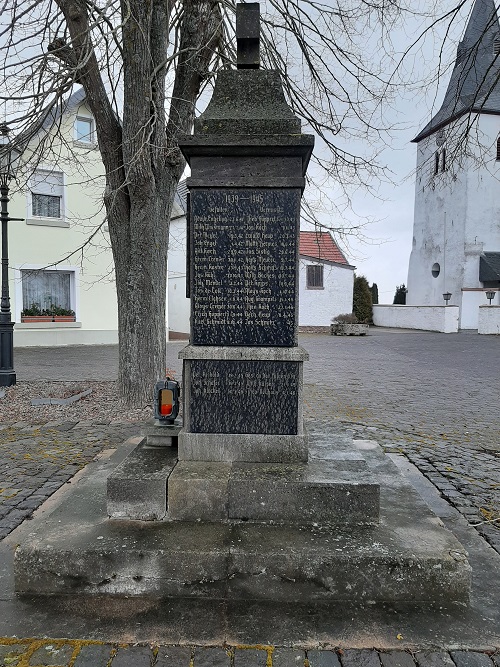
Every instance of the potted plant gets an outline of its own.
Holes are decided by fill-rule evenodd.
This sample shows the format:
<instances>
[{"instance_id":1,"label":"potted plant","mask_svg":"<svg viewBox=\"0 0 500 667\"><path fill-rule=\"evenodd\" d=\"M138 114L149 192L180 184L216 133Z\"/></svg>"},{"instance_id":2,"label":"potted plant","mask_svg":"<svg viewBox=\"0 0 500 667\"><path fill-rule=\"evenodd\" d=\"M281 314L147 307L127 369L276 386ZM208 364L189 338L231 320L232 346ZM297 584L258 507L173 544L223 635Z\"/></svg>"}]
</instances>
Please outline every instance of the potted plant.
<instances>
[{"instance_id":1,"label":"potted plant","mask_svg":"<svg viewBox=\"0 0 500 667\"><path fill-rule=\"evenodd\" d=\"M74 322L76 318L74 311L52 304L48 309L42 309L39 303L34 302L28 307L23 310L21 314L21 322L26 323L53 322Z\"/></svg>"},{"instance_id":2,"label":"potted plant","mask_svg":"<svg viewBox=\"0 0 500 667\"><path fill-rule=\"evenodd\" d=\"M330 331L331 335L358 335L362 336L367 334L369 330L369 325L363 322L359 322L358 319L354 313L348 314L341 314L333 318L330 327Z\"/></svg>"}]
</instances>

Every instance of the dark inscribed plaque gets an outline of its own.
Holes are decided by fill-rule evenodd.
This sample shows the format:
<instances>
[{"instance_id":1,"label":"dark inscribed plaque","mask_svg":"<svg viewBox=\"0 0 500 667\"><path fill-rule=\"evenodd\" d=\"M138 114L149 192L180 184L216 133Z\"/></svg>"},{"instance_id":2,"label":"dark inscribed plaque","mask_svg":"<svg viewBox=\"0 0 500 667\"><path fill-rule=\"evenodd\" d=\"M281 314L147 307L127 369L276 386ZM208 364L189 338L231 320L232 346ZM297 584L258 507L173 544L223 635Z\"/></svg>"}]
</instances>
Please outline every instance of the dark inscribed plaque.
<instances>
[{"instance_id":1,"label":"dark inscribed plaque","mask_svg":"<svg viewBox=\"0 0 500 667\"><path fill-rule=\"evenodd\" d=\"M300 200L300 189L192 189L191 194L190 218L191 260L191 342L196 345L253 346L296 346L296 302Z\"/></svg>"},{"instance_id":2,"label":"dark inscribed plaque","mask_svg":"<svg viewBox=\"0 0 500 667\"><path fill-rule=\"evenodd\" d=\"M190 365L191 370L190 407L190 431L201 433L281 434L286 435L297 434L299 362L191 360Z\"/></svg>"}]
</instances>

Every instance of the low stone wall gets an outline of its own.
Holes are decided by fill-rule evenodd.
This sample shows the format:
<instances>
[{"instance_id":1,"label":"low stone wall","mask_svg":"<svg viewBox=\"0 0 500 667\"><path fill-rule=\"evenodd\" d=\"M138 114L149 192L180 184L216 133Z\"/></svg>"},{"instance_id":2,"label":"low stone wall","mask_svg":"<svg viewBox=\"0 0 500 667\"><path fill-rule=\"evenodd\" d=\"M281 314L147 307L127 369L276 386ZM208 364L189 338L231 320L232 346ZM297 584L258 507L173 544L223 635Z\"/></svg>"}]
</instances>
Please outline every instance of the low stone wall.
<instances>
[{"instance_id":1,"label":"low stone wall","mask_svg":"<svg viewBox=\"0 0 500 667\"><path fill-rule=\"evenodd\" d=\"M495 334L500 335L500 306L481 305L479 308L478 331L479 334Z\"/></svg>"},{"instance_id":2,"label":"low stone wall","mask_svg":"<svg viewBox=\"0 0 500 667\"><path fill-rule=\"evenodd\" d=\"M441 332L446 333L453 333L458 332L459 324L459 306L417 306L395 305L373 305L373 322L375 326L395 328L415 329Z\"/></svg>"}]
</instances>

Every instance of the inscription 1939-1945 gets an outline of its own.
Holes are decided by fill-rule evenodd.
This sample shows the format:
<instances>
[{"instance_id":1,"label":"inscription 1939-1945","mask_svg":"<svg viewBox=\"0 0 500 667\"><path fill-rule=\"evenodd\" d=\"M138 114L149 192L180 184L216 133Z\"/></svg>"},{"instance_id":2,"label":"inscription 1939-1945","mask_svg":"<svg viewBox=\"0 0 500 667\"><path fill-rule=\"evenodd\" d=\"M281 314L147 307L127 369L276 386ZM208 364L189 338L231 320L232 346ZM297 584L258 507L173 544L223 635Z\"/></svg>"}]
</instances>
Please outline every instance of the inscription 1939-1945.
<instances>
[{"instance_id":1,"label":"inscription 1939-1945","mask_svg":"<svg viewBox=\"0 0 500 667\"><path fill-rule=\"evenodd\" d=\"M192 344L199 345L292 346L296 344L296 304L299 214L300 208L300 189L194 189L191 193L190 221L191 291L191 312Z\"/></svg>"}]
</instances>

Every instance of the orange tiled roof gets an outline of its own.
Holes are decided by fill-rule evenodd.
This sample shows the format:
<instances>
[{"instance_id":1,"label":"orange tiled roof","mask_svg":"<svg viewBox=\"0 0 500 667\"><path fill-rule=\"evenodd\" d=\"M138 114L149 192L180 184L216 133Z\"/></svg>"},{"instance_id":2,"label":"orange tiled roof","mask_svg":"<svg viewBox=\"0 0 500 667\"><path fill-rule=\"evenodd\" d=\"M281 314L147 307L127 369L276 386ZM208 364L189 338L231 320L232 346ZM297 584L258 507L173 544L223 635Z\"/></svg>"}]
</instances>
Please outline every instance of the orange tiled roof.
<instances>
[{"instance_id":1,"label":"orange tiled roof","mask_svg":"<svg viewBox=\"0 0 500 667\"><path fill-rule=\"evenodd\" d=\"M304 231L300 231L300 239L299 254L301 255L343 264L348 264L347 260L328 232Z\"/></svg>"}]
</instances>

